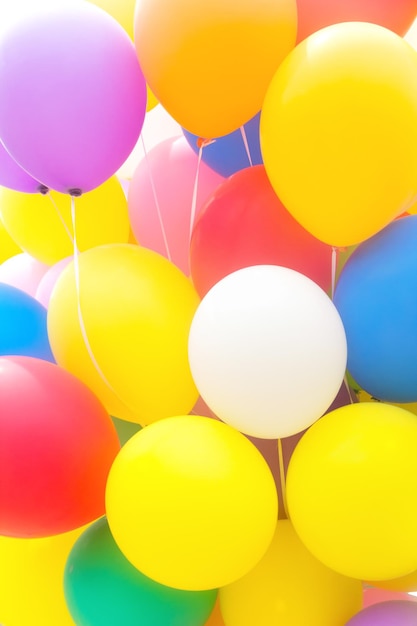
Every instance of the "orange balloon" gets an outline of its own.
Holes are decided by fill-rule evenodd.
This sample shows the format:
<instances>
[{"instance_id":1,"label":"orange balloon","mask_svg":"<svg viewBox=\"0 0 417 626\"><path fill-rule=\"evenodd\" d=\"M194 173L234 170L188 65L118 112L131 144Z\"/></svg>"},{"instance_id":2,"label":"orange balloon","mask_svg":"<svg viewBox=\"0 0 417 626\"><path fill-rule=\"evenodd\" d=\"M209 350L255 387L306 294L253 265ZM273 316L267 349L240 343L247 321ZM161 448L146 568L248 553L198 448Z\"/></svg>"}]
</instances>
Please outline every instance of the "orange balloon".
<instances>
[{"instance_id":1,"label":"orange balloon","mask_svg":"<svg viewBox=\"0 0 417 626\"><path fill-rule=\"evenodd\" d=\"M297 12L295 0L264 0L258 3L251 0L211 0L205 3L192 0L139 0L136 5L135 22L135 43L139 61L148 84L160 103L184 128L201 137L219 137L236 130L259 112L268 85L280 63L294 46L296 37Z\"/></svg>"}]
</instances>

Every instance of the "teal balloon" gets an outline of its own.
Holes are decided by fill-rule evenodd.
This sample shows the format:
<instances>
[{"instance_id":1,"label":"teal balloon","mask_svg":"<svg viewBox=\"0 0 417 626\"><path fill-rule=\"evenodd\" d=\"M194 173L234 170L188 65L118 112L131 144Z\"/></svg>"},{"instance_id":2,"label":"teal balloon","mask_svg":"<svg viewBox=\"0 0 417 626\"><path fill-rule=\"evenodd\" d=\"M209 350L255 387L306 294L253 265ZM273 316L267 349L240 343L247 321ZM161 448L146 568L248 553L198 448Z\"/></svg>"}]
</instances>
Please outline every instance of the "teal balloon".
<instances>
[{"instance_id":1,"label":"teal balloon","mask_svg":"<svg viewBox=\"0 0 417 626\"><path fill-rule=\"evenodd\" d=\"M76 542L70 554L66 565L64 577L64 591L69 610L77 626L204 626L212 611L217 597L217 590L197 591L183 591L164 586L148 578L131 565L119 550L110 532L106 518L101 518L87 529Z\"/></svg>"}]
</instances>

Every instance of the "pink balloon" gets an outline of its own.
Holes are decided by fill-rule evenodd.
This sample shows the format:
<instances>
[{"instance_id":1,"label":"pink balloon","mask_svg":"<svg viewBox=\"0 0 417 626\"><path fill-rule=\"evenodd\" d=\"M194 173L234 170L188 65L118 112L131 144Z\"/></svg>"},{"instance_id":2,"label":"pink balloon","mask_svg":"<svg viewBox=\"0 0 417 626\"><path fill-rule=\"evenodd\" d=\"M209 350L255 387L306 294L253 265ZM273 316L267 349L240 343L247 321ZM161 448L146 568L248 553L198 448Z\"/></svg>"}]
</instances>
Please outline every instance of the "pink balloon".
<instances>
[{"instance_id":1,"label":"pink balloon","mask_svg":"<svg viewBox=\"0 0 417 626\"><path fill-rule=\"evenodd\" d=\"M4 31L0 40L0 137L9 153L25 171L48 187L64 193L86 192L100 185L118 170L135 145L141 130L146 110L146 83L138 63L133 44L124 29L108 13L86 1L25 12Z\"/></svg>"},{"instance_id":2,"label":"pink balloon","mask_svg":"<svg viewBox=\"0 0 417 626\"><path fill-rule=\"evenodd\" d=\"M19 289L34 297L39 284L43 277L49 269L48 266L35 259L26 253L21 253L9 258L0 265L0 282L10 285Z\"/></svg>"},{"instance_id":3,"label":"pink balloon","mask_svg":"<svg viewBox=\"0 0 417 626\"><path fill-rule=\"evenodd\" d=\"M48 269L46 273L44 274L37 287L34 297L47 309L48 309L51 296L56 283L61 274L65 268L73 259L73 257L67 257L62 259Z\"/></svg>"},{"instance_id":4,"label":"pink balloon","mask_svg":"<svg viewBox=\"0 0 417 626\"><path fill-rule=\"evenodd\" d=\"M134 173L130 184L128 196L128 205L132 231L138 243L159 253L172 260L185 274L189 275L189 248L191 213L194 188L198 165L198 158L184 137L170 138L155 146L139 163ZM206 200L224 179L201 161L199 169L196 209L196 217ZM167 240L165 244L161 222L162 222ZM158 216L158 206L161 214L161 220Z\"/></svg>"},{"instance_id":5,"label":"pink balloon","mask_svg":"<svg viewBox=\"0 0 417 626\"><path fill-rule=\"evenodd\" d=\"M41 191L46 191L42 184L34 179L22 169L10 155L0 140L0 185L11 189L17 191L28 193L35 193Z\"/></svg>"}]
</instances>

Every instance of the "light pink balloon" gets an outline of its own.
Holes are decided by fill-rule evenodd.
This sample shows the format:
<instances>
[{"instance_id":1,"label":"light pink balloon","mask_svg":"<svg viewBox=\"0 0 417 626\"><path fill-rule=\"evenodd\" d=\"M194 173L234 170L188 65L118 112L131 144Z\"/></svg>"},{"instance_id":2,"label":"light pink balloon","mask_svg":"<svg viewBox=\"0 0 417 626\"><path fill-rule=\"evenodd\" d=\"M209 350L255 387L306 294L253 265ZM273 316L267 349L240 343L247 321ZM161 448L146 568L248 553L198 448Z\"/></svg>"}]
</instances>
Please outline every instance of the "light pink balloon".
<instances>
[{"instance_id":1,"label":"light pink balloon","mask_svg":"<svg viewBox=\"0 0 417 626\"><path fill-rule=\"evenodd\" d=\"M138 243L159 253L172 260L185 274L189 275L189 250L190 230L193 195L198 165L198 157L190 147L184 137L170 138L155 146L139 163L134 173L129 187L128 200L129 214L133 233ZM224 179L208 167L205 163L201 162L199 168L195 218L207 199ZM165 244L161 220L166 236ZM158 216L158 206L160 211L161 221Z\"/></svg>"},{"instance_id":2,"label":"light pink balloon","mask_svg":"<svg viewBox=\"0 0 417 626\"><path fill-rule=\"evenodd\" d=\"M48 309L51 296L56 283L61 274L65 268L73 259L73 256L62 259L48 269L48 270L44 275L39 283L35 294L35 298L47 309Z\"/></svg>"},{"instance_id":3,"label":"light pink balloon","mask_svg":"<svg viewBox=\"0 0 417 626\"><path fill-rule=\"evenodd\" d=\"M34 297L39 284L43 277L49 269L48 266L35 259L26 253L21 253L9 258L0 265L0 282L17 288Z\"/></svg>"}]
</instances>

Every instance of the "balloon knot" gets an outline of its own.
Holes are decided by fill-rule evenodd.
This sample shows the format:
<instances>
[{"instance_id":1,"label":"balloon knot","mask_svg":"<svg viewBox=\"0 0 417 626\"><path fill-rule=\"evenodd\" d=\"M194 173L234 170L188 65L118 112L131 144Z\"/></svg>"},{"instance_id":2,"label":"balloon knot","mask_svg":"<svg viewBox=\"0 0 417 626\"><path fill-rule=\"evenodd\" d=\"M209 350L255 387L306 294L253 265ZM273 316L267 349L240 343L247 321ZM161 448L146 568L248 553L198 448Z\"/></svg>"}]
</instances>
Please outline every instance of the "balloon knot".
<instances>
[{"instance_id":1,"label":"balloon knot","mask_svg":"<svg viewBox=\"0 0 417 626\"><path fill-rule=\"evenodd\" d=\"M210 145L216 141L215 139L210 139L198 137L196 144L199 149L202 148L206 147Z\"/></svg>"},{"instance_id":2,"label":"balloon knot","mask_svg":"<svg viewBox=\"0 0 417 626\"><path fill-rule=\"evenodd\" d=\"M49 192L49 188L46 186L42 184L41 183L38 187L38 191L43 195L47 195Z\"/></svg>"},{"instance_id":3,"label":"balloon knot","mask_svg":"<svg viewBox=\"0 0 417 626\"><path fill-rule=\"evenodd\" d=\"M73 197L80 197L82 194L82 190L78 188L72 188L68 190L69 195Z\"/></svg>"}]
</instances>

